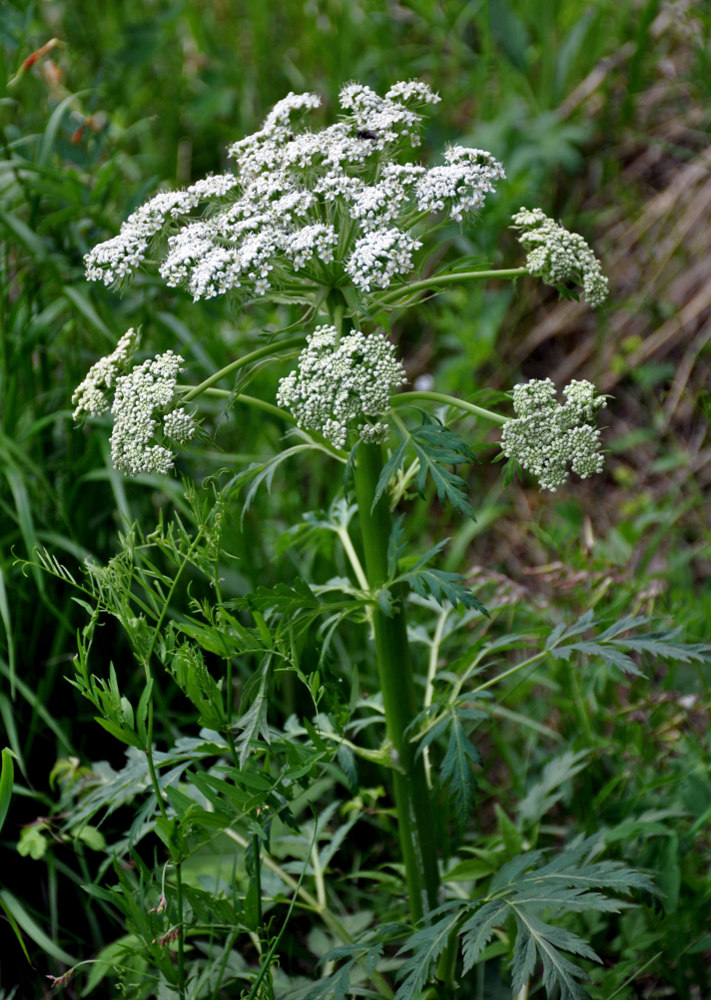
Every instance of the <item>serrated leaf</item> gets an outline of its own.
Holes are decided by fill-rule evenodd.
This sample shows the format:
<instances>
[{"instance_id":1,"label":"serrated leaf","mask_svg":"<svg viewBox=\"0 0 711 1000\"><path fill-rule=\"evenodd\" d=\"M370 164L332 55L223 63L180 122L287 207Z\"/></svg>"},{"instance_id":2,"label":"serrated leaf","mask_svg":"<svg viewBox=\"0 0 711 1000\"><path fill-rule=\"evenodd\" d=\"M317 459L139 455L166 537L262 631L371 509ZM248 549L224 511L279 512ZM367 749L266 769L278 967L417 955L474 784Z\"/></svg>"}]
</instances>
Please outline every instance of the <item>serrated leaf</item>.
<instances>
[{"instance_id":1,"label":"serrated leaf","mask_svg":"<svg viewBox=\"0 0 711 1000\"><path fill-rule=\"evenodd\" d=\"M489 617L487 609L466 584L465 578L459 574L422 566L406 572L397 578L397 582L407 582L417 594L423 597L431 596L442 606L446 600L455 607L460 604L464 607L476 610Z\"/></svg>"},{"instance_id":2,"label":"serrated leaf","mask_svg":"<svg viewBox=\"0 0 711 1000\"><path fill-rule=\"evenodd\" d=\"M271 661L271 657L267 656L260 670L259 687L249 708L235 724L240 731L235 742L239 752L239 766L243 768L252 747L252 744L260 735L268 745L271 740L267 718L267 708L268 702L267 695Z\"/></svg>"},{"instance_id":3,"label":"serrated leaf","mask_svg":"<svg viewBox=\"0 0 711 1000\"><path fill-rule=\"evenodd\" d=\"M561 1000L582 1000L586 995L579 982L586 973L567 957L571 955L599 961L590 946L575 934L550 922L548 918L572 912L616 912L630 904L622 900L606 896L600 890L615 890L627 893L633 888L652 888L649 876L627 868L618 861L589 861L596 848L594 840L580 840L537 868L544 852L534 851L518 856L503 866L492 880L487 898L470 905L474 912L462 926L464 963L465 973L475 963L490 940L497 926L504 926L511 914L516 918L517 931L513 960L512 992L515 996L522 990L540 961L543 969L543 984L549 996L559 989Z\"/></svg>"},{"instance_id":4,"label":"serrated leaf","mask_svg":"<svg viewBox=\"0 0 711 1000\"><path fill-rule=\"evenodd\" d=\"M458 717L454 714L451 718L448 747L440 768L441 781L448 787L454 802L455 818L460 829L464 827L471 813L476 787L476 782L471 765L480 763L480 758L475 746L470 741Z\"/></svg>"},{"instance_id":5,"label":"serrated leaf","mask_svg":"<svg viewBox=\"0 0 711 1000\"><path fill-rule=\"evenodd\" d=\"M403 466L409 448L414 451L419 463L415 484L418 493L424 498L427 479L431 479L434 483L440 503L449 502L454 509L475 521L474 511L467 496L468 490L467 483L448 467L476 461L474 454L464 440L447 427L423 414L423 424L413 430L403 427L404 437L395 449L382 471L374 494L373 509L383 494L390 480Z\"/></svg>"},{"instance_id":6,"label":"serrated leaf","mask_svg":"<svg viewBox=\"0 0 711 1000\"><path fill-rule=\"evenodd\" d=\"M435 913L446 911L446 915L414 933L397 955L411 950L414 954L403 964L397 976L403 979L395 995L394 1000L409 1000L420 995L423 988L432 975L436 961L447 946L450 934L461 919L461 904L453 902L438 908Z\"/></svg>"},{"instance_id":7,"label":"serrated leaf","mask_svg":"<svg viewBox=\"0 0 711 1000\"><path fill-rule=\"evenodd\" d=\"M555 658L569 661L574 653L589 657L599 657L607 664L618 668L624 672L640 676L645 676L627 652L643 652L662 659L683 662L709 662L711 658L711 645L678 642L679 629L664 632L624 635L649 623L649 618L642 616L627 616L606 628L596 636L588 639L580 638L585 632L601 626L601 622L594 619L591 611L587 611L577 622L570 626L558 625L548 637L546 648Z\"/></svg>"},{"instance_id":8,"label":"serrated leaf","mask_svg":"<svg viewBox=\"0 0 711 1000\"><path fill-rule=\"evenodd\" d=\"M529 823L535 823L548 813L563 796L565 790L561 787L573 778L587 766L589 755L588 749L576 752L568 751L550 760L543 770L539 779L529 789L523 800L519 803L518 812L522 819Z\"/></svg>"}]
</instances>

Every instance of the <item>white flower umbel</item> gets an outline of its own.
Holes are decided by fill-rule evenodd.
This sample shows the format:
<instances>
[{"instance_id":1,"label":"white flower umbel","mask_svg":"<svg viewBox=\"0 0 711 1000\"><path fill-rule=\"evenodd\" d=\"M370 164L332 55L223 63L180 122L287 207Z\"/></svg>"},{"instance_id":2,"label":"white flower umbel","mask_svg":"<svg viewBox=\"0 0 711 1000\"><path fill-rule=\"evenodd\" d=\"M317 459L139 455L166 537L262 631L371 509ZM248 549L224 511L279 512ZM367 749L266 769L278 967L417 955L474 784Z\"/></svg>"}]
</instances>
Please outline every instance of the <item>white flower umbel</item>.
<instances>
[{"instance_id":1,"label":"white flower umbel","mask_svg":"<svg viewBox=\"0 0 711 1000\"><path fill-rule=\"evenodd\" d=\"M356 429L361 440L371 442L384 440L387 434L387 424L369 419L383 415L389 409L391 393L405 382L405 370L395 356L395 348L379 331L366 337L362 332L352 331L339 339L335 327L324 325L318 327L307 339L307 345L299 356L297 368L280 381L276 402L292 411L300 427L321 432L337 448L345 447L349 429Z\"/></svg>"},{"instance_id":2,"label":"white flower umbel","mask_svg":"<svg viewBox=\"0 0 711 1000\"><path fill-rule=\"evenodd\" d=\"M502 165L486 151L458 146L453 146L444 153L445 165L432 167L416 184L417 205L420 209L432 212L448 212L454 220L461 221L464 215L475 211L482 207L487 193L494 191L494 182L505 177Z\"/></svg>"},{"instance_id":3,"label":"white flower umbel","mask_svg":"<svg viewBox=\"0 0 711 1000\"><path fill-rule=\"evenodd\" d=\"M595 387L586 380L574 380L564 388L565 405L557 402L555 386L550 379L532 381L515 386L513 392L513 407L518 417L504 424L502 435L502 450L507 457L515 460L538 479L541 488L554 491L568 480L568 466L583 479L602 471L604 460L600 447L600 431L591 425L600 409L606 405L605 397L596 394Z\"/></svg>"},{"instance_id":4,"label":"white flower umbel","mask_svg":"<svg viewBox=\"0 0 711 1000\"><path fill-rule=\"evenodd\" d=\"M523 208L513 217L514 227L520 231L519 241L527 252L526 265L532 275L541 276L546 283L559 287L569 282L575 282L582 285L585 297L590 306L597 307L606 300L608 293L608 280L603 274L599 260L582 236L570 232L545 215L540 208L528 209Z\"/></svg>"},{"instance_id":5,"label":"white flower umbel","mask_svg":"<svg viewBox=\"0 0 711 1000\"><path fill-rule=\"evenodd\" d=\"M397 278L406 279L413 269L413 252L422 245L422 236L439 221L427 222L427 213L448 214L457 221L478 210L503 174L502 166L489 153L455 146L445 152L445 164L427 169L421 164L399 161L409 148L418 144L422 109L439 101L439 96L420 80L396 82L383 97L359 83L347 83L340 91L341 120L320 130L310 130L302 121L322 103L316 93L290 94L272 108L257 132L234 143L229 150L236 172L208 177L179 192L161 192L129 216L118 235L94 248L85 258L88 278L109 284L130 278L144 261L158 259L161 276L170 287L184 286L196 300L232 293L247 298L267 294L271 289L298 302L352 281L362 294L376 294Z\"/></svg>"},{"instance_id":6,"label":"white flower umbel","mask_svg":"<svg viewBox=\"0 0 711 1000\"><path fill-rule=\"evenodd\" d=\"M170 350L137 366L128 374L117 378L115 395L112 408L114 426L111 438L112 460L115 468L131 476L149 472L167 473L173 468L175 455L170 449L161 444L151 443L160 430L166 437L178 443L184 443L194 436L196 429L193 417L180 408L173 408L176 391L176 381L183 359Z\"/></svg>"},{"instance_id":7,"label":"white flower umbel","mask_svg":"<svg viewBox=\"0 0 711 1000\"><path fill-rule=\"evenodd\" d=\"M72 395L72 402L75 406L72 419L79 420L83 417L100 415L108 410L110 405L107 390L113 389L118 376L125 371L136 348L139 334L137 330L131 327L120 339L114 351L94 364Z\"/></svg>"},{"instance_id":8,"label":"white flower umbel","mask_svg":"<svg viewBox=\"0 0 711 1000\"><path fill-rule=\"evenodd\" d=\"M365 291L370 291L372 287L383 289L388 287L394 275L404 275L413 269L413 252L421 247L422 243L396 228L377 229L367 233L356 242L351 257L346 266L346 270L355 285Z\"/></svg>"}]
</instances>

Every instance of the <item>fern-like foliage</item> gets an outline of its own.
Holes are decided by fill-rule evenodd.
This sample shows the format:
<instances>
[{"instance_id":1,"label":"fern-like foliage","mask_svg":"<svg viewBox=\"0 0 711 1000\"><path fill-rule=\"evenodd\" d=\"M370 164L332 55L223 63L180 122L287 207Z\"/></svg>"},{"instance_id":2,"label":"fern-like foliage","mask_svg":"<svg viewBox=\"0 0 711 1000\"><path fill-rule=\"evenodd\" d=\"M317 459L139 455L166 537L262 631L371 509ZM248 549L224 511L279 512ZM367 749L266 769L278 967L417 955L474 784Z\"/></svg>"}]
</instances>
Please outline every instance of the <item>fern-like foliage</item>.
<instances>
[{"instance_id":1,"label":"fern-like foliage","mask_svg":"<svg viewBox=\"0 0 711 1000\"><path fill-rule=\"evenodd\" d=\"M449 705L446 711L430 725L418 744L417 750L418 754L437 740L447 737L447 748L441 762L439 772L441 782L448 789L454 808L455 819L460 829L464 828L471 814L476 788L476 781L472 766L481 763L481 758L467 731L473 722L478 722L488 718L486 714L476 709L465 707L469 703L465 694ZM414 729L420 721L419 717L413 724Z\"/></svg>"},{"instance_id":2,"label":"fern-like foliage","mask_svg":"<svg viewBox=\"0 0 711 1000\"><path fill-rule=\"evenodd\" d=\"M448 467L474 462L475 456L464 440L453 431L431 417L423 414L423 423L412 431L401 424L402 439L383 468L377 485L373 502L374 507L387 488L389 482L402 468L409 452L414 451L419 465L415 478L415 487L420 496L425 496L425 489L428 476L434 482L440 503L449 502L454 509L474 520L474 511L467 495L468 489L466 482Z\"/></svg>"},{"instance_id":3,"label":"fern-like foliage","mask_svg":"<svg viewBox=\"0 0 711 1000\"><path fill-rule=\"evenodd\" d=\"M485 895L462 904L453 901L434 911L432 923L414 933L400 954L412 953L400 970L401 983L394 1000L414 1000L432 975L436 961L446 946L449 935L455 930L461 939L464 975L475 965L498 928L504 928L513 916L517 928L512 960L512 995L517 996L539 969L542 983L549 997L557 996L562 1000L583 1000L587 995L581 983L587 974L573 959L577 957L599 962L595 953L583 939L571 931L551 922L568 914L593 911L618 912L631 904L607 893L627 894L634 890L656 891L649 877L616 861L596 860L597 844L593 838L577 841L547 862L544 851L538 850L518 855L502 867L493 878Z\"/></svg>"},{"instance_id":4,"label":"fern-like foliage","mask_svg":"<svg viewBox=\"0 0 711 1000\"><path fill-rule=\"evenodd\" d=\"M448 539L439 542L418 559L414 565L397 575L397 564L404 548L400 541L401 519L397 519L394 524L388 546L388 567L392 577L388 585L405 584L421 597L431 596L442 607L446 601L454 607L461 605L465 608L477 610L488 617L487 609L467 585L465 579L461 574L439 570L427 565L447 543Z\"/></svg>"},{"instance_id":5,"label":"fern-like foliage","mask_svg":"<svg viewBox=\"0 0 711 1000\"><path fill-rule=\"evenodd\" d=\"M574 654L601 658L607 666L615 667L627 673L643 676L642 672L629 653L646 654L668 660L683 662L709 662L711 658L711 644L677 642L681 630L677 629L630 635L650 622L649 618L641 616L626 616L591 638L585 638L585 633L603 625L589 610L572 626L558 625L548 637L545 648L555 658L569 661Z\"/></svg>"}]
</instances>

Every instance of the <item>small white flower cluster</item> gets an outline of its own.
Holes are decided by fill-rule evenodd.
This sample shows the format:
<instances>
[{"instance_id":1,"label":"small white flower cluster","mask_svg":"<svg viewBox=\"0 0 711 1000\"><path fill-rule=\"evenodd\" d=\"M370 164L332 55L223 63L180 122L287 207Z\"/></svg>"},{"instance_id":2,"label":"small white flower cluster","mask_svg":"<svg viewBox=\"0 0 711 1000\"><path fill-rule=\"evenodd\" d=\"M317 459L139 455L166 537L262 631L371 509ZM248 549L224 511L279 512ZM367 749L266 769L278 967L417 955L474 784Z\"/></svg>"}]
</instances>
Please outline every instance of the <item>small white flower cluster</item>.
<instances>
[{"instance_id":1,"label":"small white flower cluster","mask_svg":"<svg viewBox=\"0 0 711 1000\"><path fill-rule=\"evenodd\" d=\"M164 436L182 445L196 434L196 426L193 417L180 408L172 408L176 393L176 381L184 359L170 350L135 367L130 373L117 378L115 395L112 407L114 426L111 438L112 461L116 469L132 476L148 472L168 473L174 464L174 453L162 444L150 444L160 426Z\"/></svg>"},{"instance_id":2,"label":"small white flower cluster","mask_svg":"<svg viewBox=\"0 0 711 1000\"><path fill-rule=\"evenodd\" d=\"M238 184L238 180L232 173L203 178L185 190L174 192L161 192L130 215L123 224L117 236L96 246L85 257L86 275L89 281L102 281L107 285L133 274L145 258L152 239L161 231L169 220L176 220L186 215L204 200L223 196Z\"/></svg>"},{"instance_id":3,"label":"small white flower cluster","mask_svg":"<svg viewBox=\"0 0 711 1000\"><path fill-rule=\"evenodd\" d=\"M554 491L568 480L568 466L583 479L602 471L604 460L600 448L600 431L591 425L599 410L606 405L605 397L596 394L595 386L584 380L574 380L564 388L565 405L557 403L555 384L549 379L531 381L515 386L513 392L513 407L518 417L504 424L502 435L502 449L505 455L518 461L522 467L536 476L542 488Z\"/></svg>"},{"instance_id":4,"label":"small white flower cluster","mask_svg":"<svg viewBox=\"0 0 711 1000\"><path fill-rule=\"evenodd\" d=\"M307 345L299 356L297 368L280 381L277 396L278 404L289 408L301 427L318 431L339 449L345 447L349 429L355 429L362 441L373 442L383 441L387 434L387 425L379 421L373 422L369 419L384 414L390 406L390 393L405 382L405 370L395 355L395 348L380 331L367 336L359 331L352 331L339 339L335 326L321 325L307 339Z\"/></svg>"},{"instance_id":5,"label":"small white flower cluster","mask_svg":"<svg viewBox=\"0 0 711 1000\"><path fill-rule=\"evenodd\" d=\"M439 102L439 96L420 80L396 82L383 97L358 82L344 85L339 96L343 119L316 132L302 127L298 120L322 103L316 94L290 94L271 109L259 131L233 144L229 150L237 171L207 178L179 192L162 192L131 214L116 237L95 247L85 258L88 278L110 284L132 275L163 235L168 249L161 252L160 274L169 286L186 286L196 301L238 290L241 295L263 295L272 287L303 296L298 285L336 287L347 274L366 293L385 288L414 269L413 252L421 244L412 227L421 227L424 213L448 213L456 220L480 208L495 182L504 176L502 166L487 152L455 146L445 152L445 164L432 167L396 162L403 145L418 145L421 116L416 109Z\"/></svg>"},{"instance_id":6,"label":"small white flower cluster","mask_svg":"<svg viewBox=\"0 0 711 1000\"><path fill-rule=\"evenodd\" d=\"M387 288L395 275L409 272L413 266L412 252L420 248L422 244L397 228L371 230L356 242L346 269L354 284L368 293L373 285L378 288Z\"/></svg>"},{"instance_id":7,"label":"small white flower cluster","mask_svg":"<svg viewBox=\"0 0 711 1000\"><path fill-rule=\"evenodd\" d=\"M527 252L526 265L532 275L541 276L546 283L556 286L571 281L581 283L585 297L590 306L597 307L606 300L608 293L608 280L603 274L599 260L582 236L570 232L546 216L540 208L528 209L523 208L513 217L514 227L520 230L519 241Z\"/></svg>"},{"instance_id":8,"label":"small white flower cluster","mask_svg":"<svg viewBox=\"0 0 711 1000\"><path fill-rule=\"evenodd\" d=\"M75 390L72 396L72 402L75 406L72 419L79 420L84 416L99 416L109 409L110 404L106 391L114 387L118 376L125 370L137 346L138 331L131 327L120 339L115 350L109 355L102 358L92 366L84 379Z\"/></svg>"},{"instance_id":9,"label":"small white flower cluster","mask_svg":"<svg viewBox=\"0 0 711 1000\"><path fill-rule=\"evenodd\" d=\"M458 146L453 146L444 153L445 165L432 168L416 184L417 201L419 209L434 212L442 212L448 209L452 218L460 222L464 215L475 211L482 207L486 194L494 191L494 182L505 177L502 165L486 151Z\"/></svg>"}]
</instances>

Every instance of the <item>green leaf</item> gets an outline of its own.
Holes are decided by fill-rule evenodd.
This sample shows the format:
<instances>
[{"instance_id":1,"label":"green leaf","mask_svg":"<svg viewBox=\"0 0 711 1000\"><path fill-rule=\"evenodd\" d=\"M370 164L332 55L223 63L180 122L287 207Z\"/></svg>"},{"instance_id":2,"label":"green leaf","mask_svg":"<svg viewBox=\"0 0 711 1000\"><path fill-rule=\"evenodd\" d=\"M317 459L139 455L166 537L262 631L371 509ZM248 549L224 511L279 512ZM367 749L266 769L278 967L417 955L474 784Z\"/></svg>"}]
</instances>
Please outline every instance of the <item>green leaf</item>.
<instances>
[{"instance_id":1,"label":"green leaf","mask_svg":"<svg viewBox=\"0 0 711 1000\"><path fill-rule=\"evenodd\" d=\"M35 860L40 860L45 854L49 845L49 841L48 837L44 835L44 831L48 829L48 825L41 822L22 828L17 846L17 850L20 855L24 857L29 856Z\"/></svg>"},{"instance_id":2,"label":"green leaf","mask_svg":"<svg viewBox=\"0 0 711 1000\"><path fill-rule=\"evenodd\" d=\"M665 660L680 662L695 662L706 663L711 661L711 645L678 642L679 629L662 632L623 636L623 633L631 632L648 623L649 619L641 616L628 616L613 624L592 639L577 639L585 632L601 626L601 622L593 618L592 612L588 611L577 622L570 626L559 625L551 633L546 643L546 649L556 658L569 661L574 652L589 657L599 657L608 665L616 667L626 673L644 676L634 660L628 655L628 651L643 653Z\"/></svg>"},{"instance_id":3,"label":"green leaf","mask_svg":"<svg viewBox=\"0 0 711 1000\"><path fill-rule=\"evenodd\" d=\"M411 431L402 424L401 430L405 436L383 468L377 484L373 500L373 509L384 492L390 480L403 465L409 447L414 451L419 463L415 484L418 493L424 498L428 476L434 482L440 503L449 502L455 510L475 520L474 512L467 495L468 489L466 482L447 467L473 462L476 458L466 442L450 429L423 414L423 424Z\"/></svg>"},{"instance_id":4,"label":"green leaf","mask_svg":"<svg viewBox=\"0 0 711 1000\"><path fill-rule=\"evenodd\" d=\"M235 727L241 730L236 740L236 745L239 751L239 765L243 768L254 742L260 735L268 745L272 741L268 726L267 713L268 700L267 695L271 661L271 656L267 655L259 672L259 687L248 710L244 713L236 723ZM245 699L248 693L245 689Z\"/></svg>"},{"instance_id":5,"label":"green leaf","mask_svg":"<svg viewBox=\"0 0 711 1000\"><path fill-rule=\"evenodd\" d=\"M8 810L12 795L14 776L14 769L13 760L16 756L10 748L3 748L2 753L2 768L0 774L0 829L1 831Z\"/></svg>"},{"instance_id":6,"label":"green leaf","mask_svg":"<svg viewBox=\"0 0 711 1000\"><path fill-rule=\"evenodd\" d=\"M0 902L6 914L12 917L16 923L44 952L56 960L70 966L75 966L77 959L56 944L42 929L15 896L7 890L3 889L0 893Z\"/></svg>"},{"instance_id":7,"label":"green leaf","mask_svg":"<svg viewBox=\"0 0 711 1000\"><path fill-rule=\"evenodd\" d=\"M188 642L168 650L166 658L166 666L177 685L185 694L197 710L200 725L216 731L222 731L225 725L223 698L220 687L208 671L200 650Z\"/></svg>"},{"instance_id":8,"label":"green leaf","mask_svg":"<svg viewBox=\"0 0 711 1000\"><path fill-rule=\"evenodd\" d=\"M473 805L476 782L471 765L480 763L480 758L475 746L471 743L457 715L451 717L448 747L440 768L441 781L448 787L453 799L456 822L462 830L470 816Z\"/></svg>"},{"instance_id":9,"label":"green leaf","mask_svg":"<svg viewBox=\"0 0 711 1000\"><path fill-rule=\"evenodd\" d=\"M87 825L82 827L78 834L78 839L84 843L91 849L95 851L104 851L106 848L106 841L100 830L92 825Z\"/></svg>"},{"instance_id":10,"label":"green leaf","mask_svg":"<svg viewBox=\"0 0 711 1000\"><path fill-rule=\"evenodd\" d=\"M234 485L238 487L248 486L243 504L242 515L243 520L259 489L263 484L270 491L274 475L278 467L287 459L302 452L314 449L320 450L317 445L302 443L281 451L266 462L253 464L235 477Z\"/></svg>"},{"instance_id":11,"label":"green leaf","mask_svg":"<svg viewBox=\"0 0 711 1000\"><path fill-rule=\"evenodd\" d=\"M0 895L0 908L4 912L28 962L31 964L31 960L22 935L14 915Z\"/></svg>"},{"instance_id":12,"label":"green leaf","mask_svg":"<svg viewBox=\"0 0 711 1000\"><path fill-rule=\"evenodd\" d=\"M524 799L519 803L518 810L522 819L531 824L536 822L546 815L563 796L565 791L562 786L578 774L587 766L590 753L587 749L577 752L567 751L549 761L543 770L540 778L528 791Z\"/></svg>"},{"instance_id":13,"label":"green leaf","mask_svg":"<svg viewBox=\"0 0 711 1000\"><path fill-rule=\"evenodd\" d=\"M522 851L523 839L521 832L511 820L498 803L496 803L495 808L499 829L506 852L509 857L515 856Z\"/></svg>"},{"instance_id":14,"label":"green leaf","mask_svg":"<svg viewBox=\"0 0 711 1000\"><path fill-rule=\"evenodd\" d=\"M414 933L397 955L410 951L414 954L403 964L397 976L404 979L396 993L394 1000L411 1000L415 997L419 997L425 985L432 975L436 961L446 948L451 933L460 921L462 916L462 905L458 902L449 902L431 913L430 918L443 913L447 914Z\"/></svg>"},{"instance_id":15,"label":"green leaf","mask_svg":"<svg viewBox=\"0 0 711 1000\"><path fill-rule=\"evenodd\" d=\"M476 963L497 927L504 927L511 915L515 918L517 930L513 959L512 993L517 996L540 962L543 969L543 983L548 995L560 990L560 1000L583 1000L586 994L579 982L586 973L567 957L571 955L599 961L592 949L578 936L543 919L542 914L549 918L573 912L618 912L630 904L622 900L604 895L600 889L627 893L636 888L654 891L650 878L615 861L591 861L597 845L591 840L582 840L567 848L547 863L536 867L543 858L543 851L533 851L516 857L502 867L492 880L487 898L470 903L471 915L461 927L465 973Z\"/></svg>"}]
</instances>

